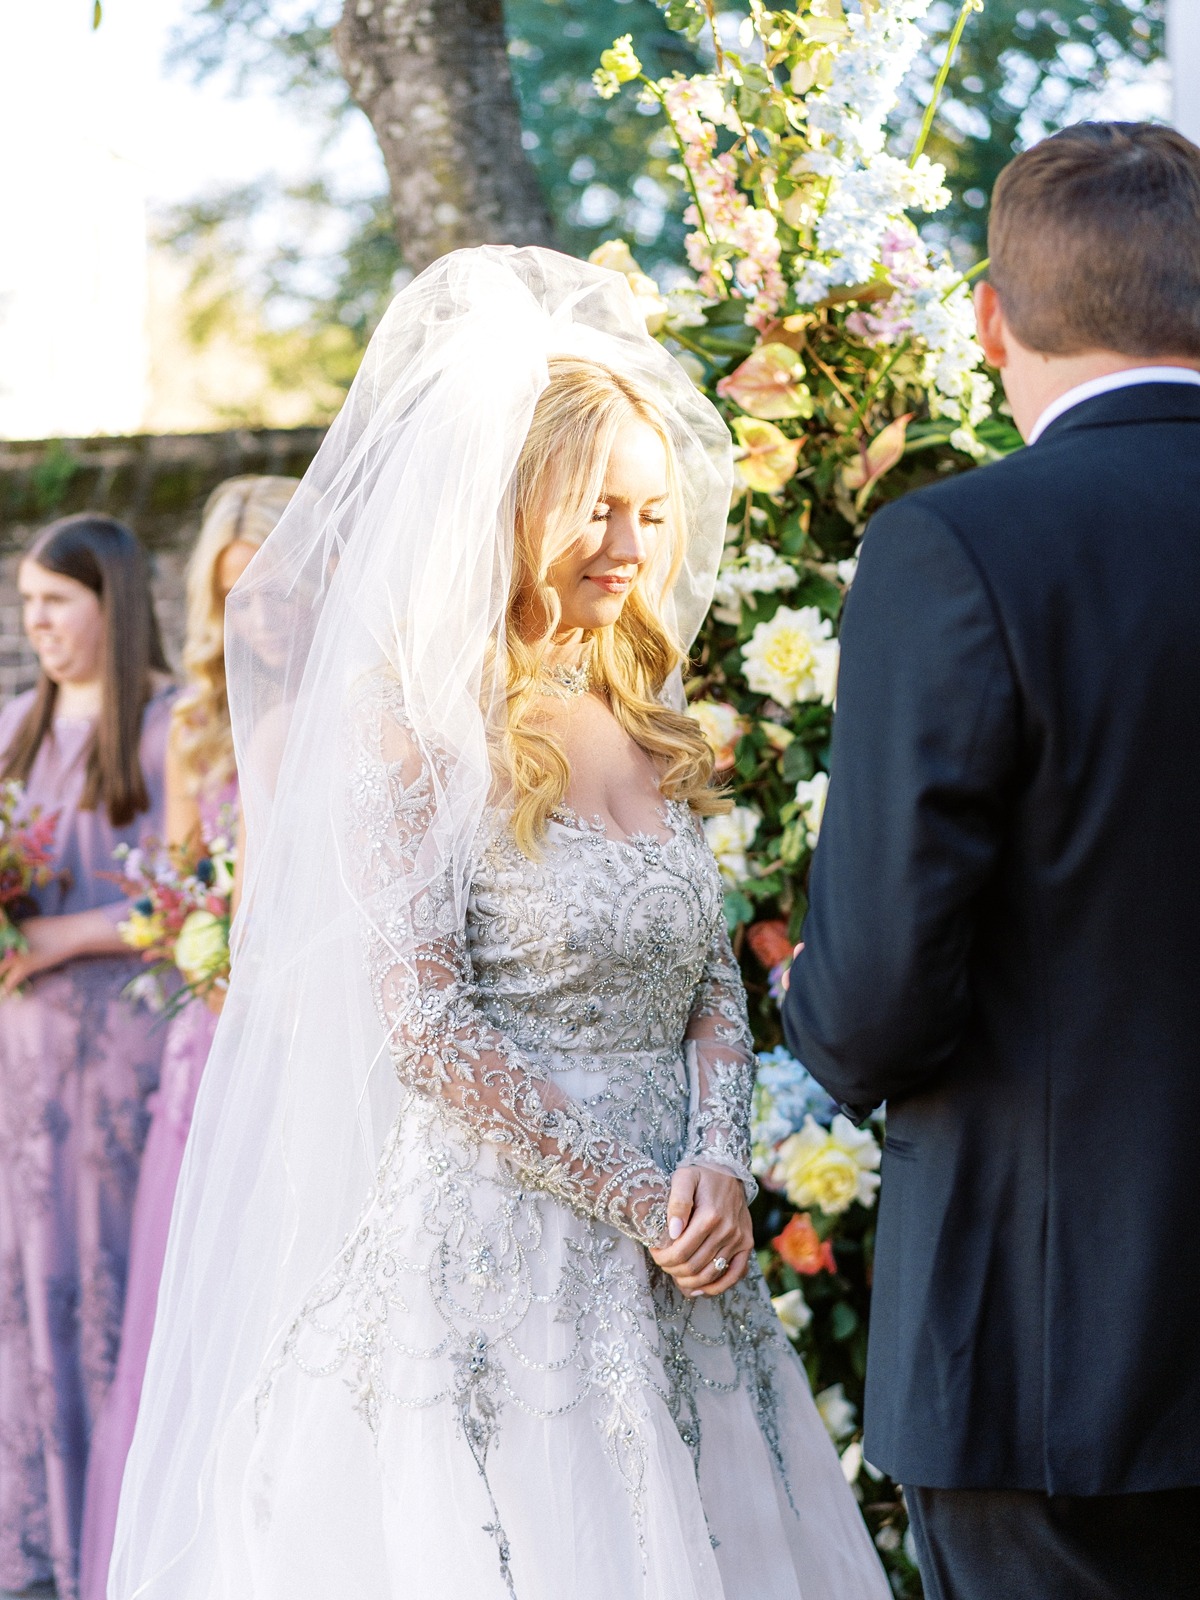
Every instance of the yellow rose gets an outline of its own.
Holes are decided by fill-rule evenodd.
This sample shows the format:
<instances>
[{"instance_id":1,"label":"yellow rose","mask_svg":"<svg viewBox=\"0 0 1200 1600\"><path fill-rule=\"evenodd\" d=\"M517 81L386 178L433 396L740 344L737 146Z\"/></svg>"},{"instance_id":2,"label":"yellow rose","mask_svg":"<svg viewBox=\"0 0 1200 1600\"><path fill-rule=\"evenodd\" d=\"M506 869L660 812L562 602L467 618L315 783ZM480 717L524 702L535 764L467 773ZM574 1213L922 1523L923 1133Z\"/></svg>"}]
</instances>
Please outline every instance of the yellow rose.
<instances>
[{"instance_id":1,"label":"yellow rose","mask_svg":"<svg viewBox=\"0 0 1200 1600\"><path fill-rule=\"evenodd\" d=\"M870 1131L857 1129L844 1115L836 1116L829 1131L824 1129L809 1115L800 1131L788 1137L778 1148L773 1176L783 1184L788 1198L798 1209L816 1207L830 1216L846 1211L856 1199L865 1206L873 1203L879 1183L880 1150Z\"/></svg>"},{"instance_id":2,"label":"yellow rose","mask_svg":"<svg viewBox=\"0 0 1200 1600\"><path fill-rule=\"evenodd\" d=\"M175 964L188 982L195 985L204 984L221 975L228 966L229 956L227 920L207 911L197 910L189 914L182 926L175 947Z\"/></svg>"}]
</instances>

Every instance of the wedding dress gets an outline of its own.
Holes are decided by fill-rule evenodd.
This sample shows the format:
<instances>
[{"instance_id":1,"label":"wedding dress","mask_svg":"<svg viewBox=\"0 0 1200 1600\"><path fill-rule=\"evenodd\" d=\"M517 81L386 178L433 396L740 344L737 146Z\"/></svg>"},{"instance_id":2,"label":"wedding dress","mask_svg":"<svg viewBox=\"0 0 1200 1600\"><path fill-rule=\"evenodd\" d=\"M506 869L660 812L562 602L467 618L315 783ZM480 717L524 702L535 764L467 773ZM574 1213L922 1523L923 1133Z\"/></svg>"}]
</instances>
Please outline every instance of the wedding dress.
<instances>
[{"instance_id":1,"label":"wedding dress","mask_svg":"<svg viewBox=\"0 0 1200 1600\"><path fill-rule=\"evenodd\" d=\"M764 1600L884 1600L890 1589L758 1271L719 1298L684 1299L646 1252L664 1233L669 1175L685 1161L748 1174L747 1118L754 1064L740 979L725 931L720 876L694 816L671 801L627 839L560 809L537 861L520 852L495 793L486 734L504 704L495 644L509 587L512 471L551 351L589 354L655 385L683 467L693 539L675 596L681 636L692 637L712 591L730 485L725 428L645 329L621 279L543 251L488 249L447 257L400 296L311 475L232 598L229 631L247 650L229 679L248 819L247 898L231 989L203 1083L176 1208L143 1405L122 1495L110 1600Z\"/></svg>"}]
</instances>

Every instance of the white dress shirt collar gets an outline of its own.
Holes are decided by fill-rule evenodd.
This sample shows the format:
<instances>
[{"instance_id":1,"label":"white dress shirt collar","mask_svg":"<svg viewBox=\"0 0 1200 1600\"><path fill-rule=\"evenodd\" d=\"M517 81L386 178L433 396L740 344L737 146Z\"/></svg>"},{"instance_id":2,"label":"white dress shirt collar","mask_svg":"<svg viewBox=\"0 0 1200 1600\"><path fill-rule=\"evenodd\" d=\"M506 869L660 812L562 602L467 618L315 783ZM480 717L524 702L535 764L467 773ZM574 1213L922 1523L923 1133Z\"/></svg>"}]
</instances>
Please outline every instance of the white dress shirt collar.
<instances>
[{"instance_id":1,"label":"white dress shirt collar","mask_svg":"<svg viewBox=\"0 0 1200 1600\"><path fill-rule=\"evenodd\" d=\"M1149 365L1125 370L1087 381L1072 388L1050 404L1039 416L1026 441L1028 445L1033 445L1053 422L1074 407L1095 397L1130 386L1151 383L1179 383L1200 386L1200 372L1185 367Z\"/></svg>"}]
</instances>

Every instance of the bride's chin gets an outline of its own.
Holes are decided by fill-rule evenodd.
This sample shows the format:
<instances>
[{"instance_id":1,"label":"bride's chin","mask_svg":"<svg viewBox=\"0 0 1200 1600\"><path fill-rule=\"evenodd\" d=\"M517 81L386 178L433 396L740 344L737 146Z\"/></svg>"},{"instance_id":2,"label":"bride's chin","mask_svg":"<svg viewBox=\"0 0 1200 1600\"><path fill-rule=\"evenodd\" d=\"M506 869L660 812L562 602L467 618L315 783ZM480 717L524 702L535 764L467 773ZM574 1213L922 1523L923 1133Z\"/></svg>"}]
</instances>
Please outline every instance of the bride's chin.
<instances>
[{"instance_id":1,"label":"bride's chin","mask_svg":"<svg viewBox=\"0 0 1200 1600\"><path fill-rule=\"evenodd\" d=\"M590 631L611 626L617 622L626 604L627 595L614 595L610 596L599 596L580 606L571 619L569 625L572 629L580 629Z\"/></svg>"}]
</instances>

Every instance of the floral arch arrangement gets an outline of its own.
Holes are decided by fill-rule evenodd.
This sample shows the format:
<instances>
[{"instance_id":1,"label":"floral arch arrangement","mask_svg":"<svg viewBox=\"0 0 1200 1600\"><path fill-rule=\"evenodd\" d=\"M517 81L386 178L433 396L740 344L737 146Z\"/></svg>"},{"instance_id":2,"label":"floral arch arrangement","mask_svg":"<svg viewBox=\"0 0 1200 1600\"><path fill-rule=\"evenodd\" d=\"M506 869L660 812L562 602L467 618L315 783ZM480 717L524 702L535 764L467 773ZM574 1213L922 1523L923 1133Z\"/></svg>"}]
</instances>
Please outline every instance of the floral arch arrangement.
<instances>
[{"instance_id":1,"label":"floral arch arrangement","mask_svg":"<svg viewBox=\"0 0 1200 1600\"><path fill-rule=\"evenodd\" d=\"M761 1259L780 1316L804 1357L825 1419L901 1596L920 1593L899 1490L864 1463L859 1431L881 1126L855 1129L779 1042L779 982L806 913L805 875L821 826L836 683L838 621L868 516L878 504L941 473L958 471L1019 446L1019 436L997 406L974 329L969 273L922 237L918 223L949 205L945 171L923 152L963 29L983 0L960 4L913 147L900 154L889 143L888 120L928 36L920 27L932 0L801 0L788 10L746 0L732 49L730 7L707 0L658 0L669 27L711 46L712 70L692 77L647 78L630 34L605 51L593 82L601 96L638 91L664 118L680 154L677 172L687 189L691 286L664 290L641 271L625 240L606 243L591 258L625 273L652 330L672 348L727 418L738 449L738 485L715 604L701 639L690 704L736 794L734 811L705 825L726 881L727 916L744 969L762 1054L755 1102L754 1161L764 1189L755 1209Z\"/></svg>"}]
</instances>

